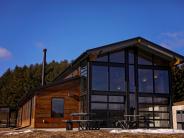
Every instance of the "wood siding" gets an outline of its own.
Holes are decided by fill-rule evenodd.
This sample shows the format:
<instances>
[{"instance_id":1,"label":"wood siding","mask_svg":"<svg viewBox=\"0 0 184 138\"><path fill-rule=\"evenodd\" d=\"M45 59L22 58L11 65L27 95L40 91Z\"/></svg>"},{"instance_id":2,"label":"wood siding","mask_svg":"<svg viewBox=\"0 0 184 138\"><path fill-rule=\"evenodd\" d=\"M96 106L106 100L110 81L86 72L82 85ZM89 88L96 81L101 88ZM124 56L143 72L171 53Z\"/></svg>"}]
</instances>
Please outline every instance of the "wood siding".
<instances>
[{"instance_id":1,"label":"wood siding","mask_svg":"<svg viewBox=\"0 0 184 138\"><path fill-rule=\"evenodd\" d=\"M30 127L34 128L35 120L34 115L35 117L35 103L34 105L36 97L34 95L34 97L27 101L24 105L19 108L18 112L17 123L17 127L20 128L26 127Z\"/></svg>"},{"instance_id":2,"label":"wood siding","mask_svg":"<svg viewBox=\"0 0 184 138\"><path fill-rule=\"evenodd\" d=\"M66 127L64 122L62 121L65 120L72 119L70 115L70 114L75 112L79 112L79 96L80 88L79 81L71 81L73 82L69 82L66 84L54 87L52 87L39 93L36 98L35 120L35 128L64 128ZM64 117L62 118L55 118L51 117L51 104L52 98L63 98L64 100ZM77 119L79 118L75 118L73 119Z\"/></svg>"}]
</instances>

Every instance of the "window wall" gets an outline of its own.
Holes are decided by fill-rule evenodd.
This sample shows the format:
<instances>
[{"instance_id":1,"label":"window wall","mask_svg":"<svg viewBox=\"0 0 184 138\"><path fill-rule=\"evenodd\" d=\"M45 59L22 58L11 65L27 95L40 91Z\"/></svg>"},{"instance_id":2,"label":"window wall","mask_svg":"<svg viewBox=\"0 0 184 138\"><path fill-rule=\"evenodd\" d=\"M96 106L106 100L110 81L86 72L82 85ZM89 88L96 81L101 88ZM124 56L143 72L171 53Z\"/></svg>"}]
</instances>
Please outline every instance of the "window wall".
<instances>
[{"instance_id":1,"label":"window wall","mask_svg":"<svg viewBox=\"0 0 184 138\"><path fill-rule=\"evenodd\" d=\"M142 50L135 48L130 48L121 51L117 51L112 53L107 53L103 55L98 57L95 61L90 62L90 111L93 112L98 113L97 118L99 119L114 120L119 118L124 119L123 114L137 114L143 116L139 118L139 127L145 127L144 120L146 117L150 122L149 126L161 128L166 127L170 127L170 117L169 113L170 103L170 92L169 69L168 62L163 60L163 59Z\"/></svg>"},{"instance_id":2,"label":"window wall","mask_svg":"<svg viewBox=\"0 0 184 138\"><path fill-rule=\"evenodd\" d=\"M138 53L138 92L139 98L138 96L139 115L146 116L150 121L149 127L153 127L164 128L170 127L170 113L169 109L170 105L170 98L169 91L170 93L169 87L170 89L169 82L169 71L168 62L164 61L160 58L160 60L158 57L139 50ZM140 117L140 127L144 127L143 118Z\"/></svg>"}]
</instances>

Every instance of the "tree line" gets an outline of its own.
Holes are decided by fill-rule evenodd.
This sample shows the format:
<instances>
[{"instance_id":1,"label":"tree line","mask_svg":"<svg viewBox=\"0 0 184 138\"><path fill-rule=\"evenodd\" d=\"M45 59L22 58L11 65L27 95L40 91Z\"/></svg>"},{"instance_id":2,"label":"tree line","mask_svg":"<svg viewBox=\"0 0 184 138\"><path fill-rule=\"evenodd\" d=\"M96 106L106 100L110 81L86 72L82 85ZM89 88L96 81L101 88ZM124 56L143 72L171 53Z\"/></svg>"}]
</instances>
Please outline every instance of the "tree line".
<instances>
[{"instance_id":1,"label":"tree line","mask_svg":"<svg viewBox=\"0 0 184 138\"><path fill-rule=\"evenodd\" d=\"M12 70L11 69L7 69L4 74L0 77L0 106L5 106L16 107L17 104L21 97L25 94L29 92L37 87L41 86L41 80L42 68L42 64L33 64L35 65L25 66L21 67L17 66ZM46 83L48 83L50 82L57 76L67 67L68 67L70 63L66 60L59 62L53 61L47 64L46 66L45 77Z\"/></svg>"}]
</instances>

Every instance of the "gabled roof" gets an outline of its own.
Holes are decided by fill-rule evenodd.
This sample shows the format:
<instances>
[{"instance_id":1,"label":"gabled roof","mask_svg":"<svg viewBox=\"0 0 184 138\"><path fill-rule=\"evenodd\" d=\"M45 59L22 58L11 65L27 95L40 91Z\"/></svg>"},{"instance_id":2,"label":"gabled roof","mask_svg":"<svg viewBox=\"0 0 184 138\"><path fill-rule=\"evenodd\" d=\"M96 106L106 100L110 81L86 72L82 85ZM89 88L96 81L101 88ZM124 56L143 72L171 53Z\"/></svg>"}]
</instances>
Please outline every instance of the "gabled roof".
<instances>
[{"instance_id":1,"label":"gabled roof","mask_svg":"<svg viewBox=\"0 0 184 138\"><path fill-rule=\"evenodd\" d=\"M177 60L179 64L180 63L184 61L184 56L181 55L170 50L152 42L141 37L136 37L131 39L130 39L114 43L110 44L95 48L87 50L83 53L67 68L57 77L55 79L56 81L63 78L63 76L69 72L77 66L79 66L79 63L84 60L88 58L90 55L95 54L97 55L110 52L129 47L139 47L139 48L147 51L162 57L169 61Z\"/></svg>"}]
</instances>

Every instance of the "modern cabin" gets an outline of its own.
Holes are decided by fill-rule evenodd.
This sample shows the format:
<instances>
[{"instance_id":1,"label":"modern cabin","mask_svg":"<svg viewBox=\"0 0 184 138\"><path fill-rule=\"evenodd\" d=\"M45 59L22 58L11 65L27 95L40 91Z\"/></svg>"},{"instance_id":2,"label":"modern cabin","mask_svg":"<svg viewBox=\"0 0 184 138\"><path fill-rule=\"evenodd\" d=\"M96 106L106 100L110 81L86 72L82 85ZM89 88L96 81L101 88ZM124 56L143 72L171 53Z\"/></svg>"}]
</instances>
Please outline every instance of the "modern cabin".
<instances>
[{"instance_id":1,"label":"modern cabin","mask_svg":"<svg viewBox=\"0 0 184 138\"><path fill-rule=\"evenodd\" d=\"M126 115L148 116L149 123L149 127L154 128L172 128L172 85L171 70L174 66L183 62L184 61L184 57L172 51L140 37L135 38L119 42L88 50L80 55L75 61L50 84L49 84L37 89L23 97L19 104L17 123L17 127L50 128L61 128L66 126L63 120L74 119L69 115L72 113L95 113L95 116L89 116L89 119L95 119L104 120L100 127L114 127L114 120L123 120ZM138 122L138 127L141 128L145 127L143 118L137 117Z\"/></svg>"}]
</instances>

